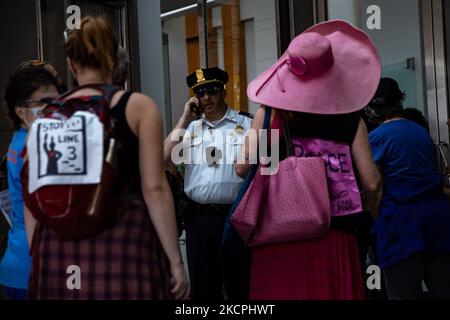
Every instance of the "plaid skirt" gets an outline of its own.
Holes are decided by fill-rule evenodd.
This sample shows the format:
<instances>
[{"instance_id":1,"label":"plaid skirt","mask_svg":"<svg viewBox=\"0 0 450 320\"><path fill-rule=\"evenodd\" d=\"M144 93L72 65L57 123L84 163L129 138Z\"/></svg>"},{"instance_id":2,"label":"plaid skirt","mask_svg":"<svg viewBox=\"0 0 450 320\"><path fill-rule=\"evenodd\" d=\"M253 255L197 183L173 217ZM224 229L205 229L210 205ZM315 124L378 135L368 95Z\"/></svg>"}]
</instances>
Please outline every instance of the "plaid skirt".
<instances>
[{"instance_id":1,"label":"plaid skirt","mask_svg":"<svg viewBox=\"0 0 450 320\"><path fill-rule=\"evenodd\" d=\"M170 288L170 266L142 199L125 202L126 212L117 221L115 225L95 237L76 241L60 241L52 231L42 226L37 228L34 236L32 250L32 270L29 293L30 299L58 300L72 299L91 300L155 300L172 299Z\"/></svg>"}]
</instances>

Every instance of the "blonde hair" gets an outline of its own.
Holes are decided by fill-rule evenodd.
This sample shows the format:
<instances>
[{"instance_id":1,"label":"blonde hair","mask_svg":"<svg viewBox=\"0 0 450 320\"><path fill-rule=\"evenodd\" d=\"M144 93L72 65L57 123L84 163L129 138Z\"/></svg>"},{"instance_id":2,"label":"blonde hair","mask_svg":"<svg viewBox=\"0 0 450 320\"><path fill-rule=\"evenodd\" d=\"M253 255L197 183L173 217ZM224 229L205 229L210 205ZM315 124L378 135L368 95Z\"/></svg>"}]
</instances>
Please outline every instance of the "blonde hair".
<instances>
[{"instance_id":1,"label":"blonde hair","mask_svg":"<svg viewBox=\"0 0 450 320\"><path fill-rule=\"evenodd\" d=\"M97 17L87 16L81 22L80 29L74 29L68 36L66 44L66 53L67 57L80 64L85 67L89 67L99 69L103 80L107 80L108 76L112 76L117 64L118 41L111 26L108 22L105 17Z\"/></svg>"}]
</instances>

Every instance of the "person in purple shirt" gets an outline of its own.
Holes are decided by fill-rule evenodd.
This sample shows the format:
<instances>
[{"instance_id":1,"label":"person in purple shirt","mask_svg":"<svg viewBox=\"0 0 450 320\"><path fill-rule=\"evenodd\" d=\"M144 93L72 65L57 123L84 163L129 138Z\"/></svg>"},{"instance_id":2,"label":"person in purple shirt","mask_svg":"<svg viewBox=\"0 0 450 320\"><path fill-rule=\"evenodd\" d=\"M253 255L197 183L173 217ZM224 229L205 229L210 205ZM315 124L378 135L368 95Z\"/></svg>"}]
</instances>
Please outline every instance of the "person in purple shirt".
<instances>
[{"instance_id":1,"label":"person in purple shirt","mask_svg":"<svg viewBox=\"0 0 450 320\"><path fill-rule=\"evenodd\" d=\"M31 259L25 230L24 215L24 205L22 195L21 173L23 162L21 155L25 145L28 129L39 112L45 105L45 101L59 97L57 80L47 69L38 64L22 64L13 71L5 90L4 99L7 105L11 127L14 131L7 155L7 166L9 193L12 205L12 226L8 234L7 248L4 255L0 261L0 289L9 300L26 300L31 264Z\"/></svg>"}]
</instances>

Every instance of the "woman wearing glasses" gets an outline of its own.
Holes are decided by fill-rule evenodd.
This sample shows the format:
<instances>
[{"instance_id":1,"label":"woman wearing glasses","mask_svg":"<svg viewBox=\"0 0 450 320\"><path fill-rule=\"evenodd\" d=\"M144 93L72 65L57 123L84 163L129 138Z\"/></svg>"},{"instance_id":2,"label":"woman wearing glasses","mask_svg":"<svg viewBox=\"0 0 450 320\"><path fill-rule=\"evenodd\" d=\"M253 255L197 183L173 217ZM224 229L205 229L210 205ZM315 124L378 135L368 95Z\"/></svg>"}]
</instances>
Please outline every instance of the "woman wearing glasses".
<instances>
[{"instance_id":1,"label":"woman wearing glasses","mask_svg":"<svg viewBox=\"0 0 450 320\"><path fill-rule=\"evenodd\" d=\"M11 125L14 132L12 140L8 150L7 159L8 178L9 192L12 204L12 227L9 232L7 249L0 263L0 287L7 298L13 300L26 300L29 279L31 260L25 232L22 191L22 187L20 175L23 163L21 154L24 147L28 130L38 113L45 105L46 100L58 97L58 85L54 76L45 68L40 65L27 63L20 65L12 74L6 88L4 97Z\"/></svg>"}]
</instances>

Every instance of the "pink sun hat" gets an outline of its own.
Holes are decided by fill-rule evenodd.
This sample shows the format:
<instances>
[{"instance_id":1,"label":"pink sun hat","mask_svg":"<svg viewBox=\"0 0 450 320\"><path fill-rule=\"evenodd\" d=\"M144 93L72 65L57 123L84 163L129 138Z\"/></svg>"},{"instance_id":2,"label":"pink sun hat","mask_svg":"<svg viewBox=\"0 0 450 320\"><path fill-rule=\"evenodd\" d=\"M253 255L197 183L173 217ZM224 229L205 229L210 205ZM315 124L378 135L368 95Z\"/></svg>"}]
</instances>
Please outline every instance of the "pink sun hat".
<instances>
[{"instance_id":1,"label":"pink sun hat","mask_svg":"<svg viewBox=\"0 0 450 320\"><path fill-rule=\"evenodd\" d=\"M328 115L352 113L363 109L372 99L377 89L381 75L381 61L374 44L366 33L343 20L332 20L313 26L292 40L287 50L275 64L250 83L247 90L249 99L257 103L279 109L291 111Z\"/></svg>"}]
</instances>

